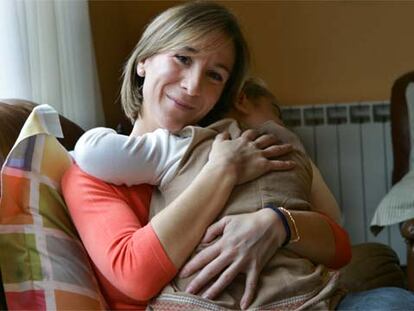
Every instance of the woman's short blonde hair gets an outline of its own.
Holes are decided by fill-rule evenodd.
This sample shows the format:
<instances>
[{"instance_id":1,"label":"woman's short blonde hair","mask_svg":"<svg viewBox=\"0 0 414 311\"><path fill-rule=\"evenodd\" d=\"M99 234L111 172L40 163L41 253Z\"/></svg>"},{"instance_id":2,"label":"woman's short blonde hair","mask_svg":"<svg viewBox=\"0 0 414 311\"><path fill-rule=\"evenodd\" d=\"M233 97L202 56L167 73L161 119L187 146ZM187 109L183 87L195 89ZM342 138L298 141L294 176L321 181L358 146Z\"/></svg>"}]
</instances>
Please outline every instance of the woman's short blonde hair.
<instances>
[{"instance_id":1,"label":"woman's short blonde hair","mask_svg":"<svg viewBox=\"0 0 414 311\"><path fill-rule=\"evenodd\" d=\"M143 100L142 87L144 79L137 74L137 67L140 61L159 53L191 45L212 37L212 34L223 34L233 41L235 53L235 62L230 77L226 83L222 94L218 102L201 123L207 124L221 117L235 101L246 76L249 65L249 54L246 42L236 18L227 8L213 2L203 1L187 2L181 5L170 8L158 15L147 27L128 60L124 68L121 92L121 103L126 116L133 122L140 117Z\"/></svg>"}]
</instances>

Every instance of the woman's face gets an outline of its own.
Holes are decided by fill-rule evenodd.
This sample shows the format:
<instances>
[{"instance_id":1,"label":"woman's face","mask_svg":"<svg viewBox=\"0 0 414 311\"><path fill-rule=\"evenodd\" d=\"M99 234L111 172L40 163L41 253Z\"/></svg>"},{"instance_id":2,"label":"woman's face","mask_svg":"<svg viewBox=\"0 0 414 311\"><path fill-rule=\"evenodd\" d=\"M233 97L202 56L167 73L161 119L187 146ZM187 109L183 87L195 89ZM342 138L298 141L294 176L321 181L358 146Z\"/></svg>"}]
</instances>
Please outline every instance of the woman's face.
<instances>
[{"instance_id":1,"label":"woman's face","mask_svg":"<svg viewBox=\"0 0 414 311\"><path fill-rule=\"evenodd\" d=\"M177 132L187 125L195 124L205 116L219 100L225 85L230 76L235 58L234 46L232 41L221 35L222 44L220 44L213 49L203 49L210 42L203 42L194 46L189 46L179 50L169 51L156 54L139 63L137 71L141 76L145 71L145 77L143 87L143 104L142 117L136 121L140 123L141 132L149 132L161 127L173 132Z\"/></svg>"}]
</instances>

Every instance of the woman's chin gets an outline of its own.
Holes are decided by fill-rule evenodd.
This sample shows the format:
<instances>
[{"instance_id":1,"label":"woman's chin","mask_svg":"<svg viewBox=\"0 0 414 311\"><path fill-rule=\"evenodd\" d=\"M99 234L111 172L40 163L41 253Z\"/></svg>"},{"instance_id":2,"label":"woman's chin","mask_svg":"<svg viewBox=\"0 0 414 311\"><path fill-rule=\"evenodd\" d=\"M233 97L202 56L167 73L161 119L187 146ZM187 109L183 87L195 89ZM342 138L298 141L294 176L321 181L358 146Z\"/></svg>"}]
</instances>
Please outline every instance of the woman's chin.
<instances>
[{"instance_id":1,"label":"woman's chin","mask_svg":"<svg viewBox=\"0 0 414 311\"><path fill-rule=\"evenodd\" d=\"M164 124L163 128L168 130L170 132L174 134L176 134L180 132L186 125L186 124L179 123L175 122L166 122L168 123Z\"/></svg>"}]
</instances>

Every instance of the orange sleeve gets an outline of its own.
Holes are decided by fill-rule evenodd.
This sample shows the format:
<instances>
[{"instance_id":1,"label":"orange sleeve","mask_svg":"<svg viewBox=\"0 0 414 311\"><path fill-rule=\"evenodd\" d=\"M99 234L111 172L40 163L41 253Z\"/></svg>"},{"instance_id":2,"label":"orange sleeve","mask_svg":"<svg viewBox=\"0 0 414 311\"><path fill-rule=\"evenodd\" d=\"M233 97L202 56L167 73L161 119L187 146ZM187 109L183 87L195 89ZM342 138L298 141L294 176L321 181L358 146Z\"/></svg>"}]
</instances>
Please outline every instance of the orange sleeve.
<instances>
[{"instance_id":1,"label":"orange sleeve","mask_svg":"<svg viewBox=\"0 0 414 311\"><path fill-rule=\"evenodd\" d=\"M158 293L176 274L177 270L165 252L152 227L148 222L148 212L153 187L149 185L141 185L132 187L114 186L103 182L81 171L77 166L73 165L66 173L62 181L62 190L71 215L83 243L95 267L105 279L104 283L109 282L111 286L131 298L140 301L147 301Z\"/></svg>"},{"instance_id":2,"label":"orange sleeve","mask_svg":"<svg viewBox=\"0 0 414 311\"><path fill-rule=\"evenodd\" d=\"M323 213L318 212L326 221L329 225L331 229L334 236L335 242L335 252L334 257L332 261L328 266L329 268L336 269L342 268L344 266L349 263L352 257L351 245L349 239L348 233L344 229L328 216Z\"/></svg>"}]
</instances>

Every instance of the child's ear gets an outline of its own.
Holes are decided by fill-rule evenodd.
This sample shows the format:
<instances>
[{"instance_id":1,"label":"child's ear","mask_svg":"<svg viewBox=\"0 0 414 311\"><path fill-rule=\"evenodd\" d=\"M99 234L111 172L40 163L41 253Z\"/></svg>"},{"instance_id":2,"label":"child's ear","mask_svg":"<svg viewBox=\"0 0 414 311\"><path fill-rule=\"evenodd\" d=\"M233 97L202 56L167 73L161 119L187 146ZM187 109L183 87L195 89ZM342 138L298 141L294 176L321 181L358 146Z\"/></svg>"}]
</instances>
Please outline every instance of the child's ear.
<instances>
[{"instance_id":1,"label":"child's ear","mask_svg":"<svg viewBox=\"0 0 414 311\"><path fill-rule=\"evenodd\" d=\"M237 112L244 114L248 114L250 112L250 108L251 104L244 93L241 93L238 98L234 106Z\"/></svg>"}]
</instances>

